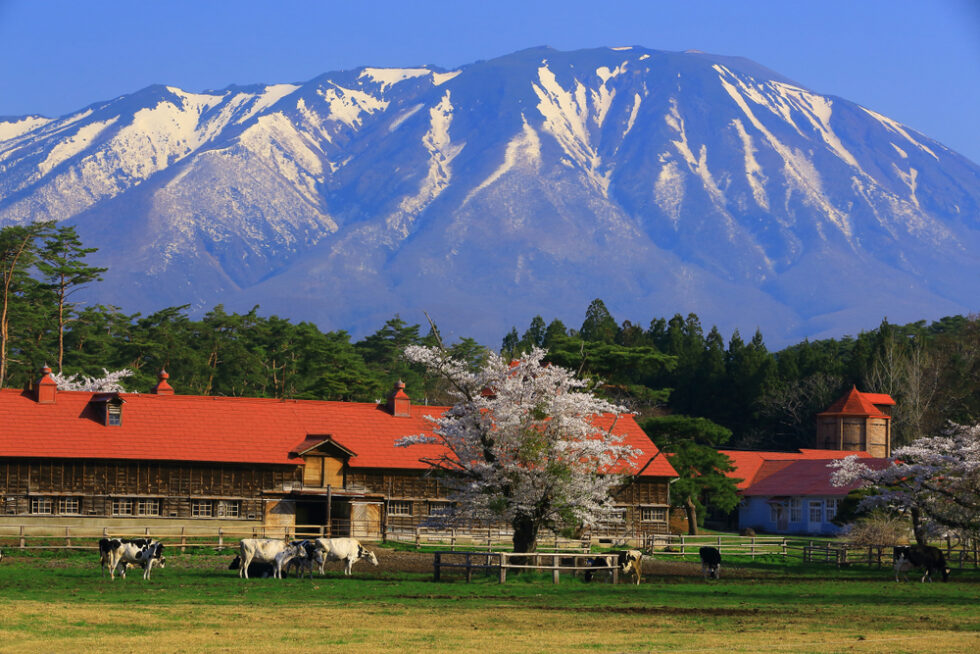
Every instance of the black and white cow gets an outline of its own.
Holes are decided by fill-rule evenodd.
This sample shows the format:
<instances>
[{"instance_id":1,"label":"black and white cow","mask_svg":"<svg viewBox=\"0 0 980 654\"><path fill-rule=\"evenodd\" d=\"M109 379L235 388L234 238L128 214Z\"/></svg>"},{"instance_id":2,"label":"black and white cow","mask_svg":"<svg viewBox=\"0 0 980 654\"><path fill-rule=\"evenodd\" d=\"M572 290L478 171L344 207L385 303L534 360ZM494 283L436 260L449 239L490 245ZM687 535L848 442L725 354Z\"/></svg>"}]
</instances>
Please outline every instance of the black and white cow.
<instances>
[{"instance_id":1,"label":"black and white cow","mask_svg":"<svg viewBox=\"0 0 980 654\"><path fill-rule=\"evenodd\" d=\"M715 547L706 546L699 549L699 555L702 565L702 573L705 578L719 579L720 575L721 559L721 552Z\"/></svg>"},{"instance_id":2,"label":"black and white cow","mask_svg":"<svg viewBox=\"0 0 980 654\"><path fill-rule=\"evenodd\" d=\"M103 560L103 565L109 566L110 578L114 580L115 573L119 573L124 579L126 575L126 569L131 565L141 567L144 572L143 576L144 580L149 580L153 566L165 567L166 560L163 555L164 545L158 541L147 539L112 539L104 538L99 540L100 556Z\"/></svg>"},{"instance_id":3,"label":"black and white cow","mask_svg":"<svg viewBox=\"0 0 980 654\"><path fill-rule=\"evenodd\" d=\"M140 548L150 545L154 541L149 538L140 538L130 539L126 538L116 539L103 538L99 540L100 558L100 564L103 577L108 566L111 575L114 566L110 565L110 552L116 549L122 544L132 544Z\"/></svg>"},{"instance_id":4,"label":"black and white cow","mask_svg":"<svg viewBox=\"0 0 980 654\"><path fill-rule=\"evenodd\" d=\"M633 574L635 578L634 583L639 586L642 574L642 561L643 555L640 550L625 550L618 553L618 564L623 575L629 574Z\"/></svg>"},{"instance_id":5,"label":"black and white cow","mask_svg":"<svg viewBox=\"0 0 980 654\"><path fill-rule=\"evenodd\" d=\"M345 561L344 574L349 576L354 563L363 559L378 567L378 561L374 553L365 548L354 538L346 537L342 538L320 538L315 540L316 544L322 551L323 560L320 564L319 571L323 575L326 562L331 561Z\"/></svg>"},{"instance_id":6,"label":"black and white cow","mask_svg":"<svg viewBox=\"0 0 980 654\"><path fill-rule=\"evenodd\" d=\"M941 550L933 546L916 545L912 546L899 546L893 548L895 580L899 581L900 573L908 581L908 571L914 568L922 568L924 572L921 582L932 581L932 572L940 572L944 582L948 581L950 570L946 564L945 558Z\"/></svg>"}]
</instances>

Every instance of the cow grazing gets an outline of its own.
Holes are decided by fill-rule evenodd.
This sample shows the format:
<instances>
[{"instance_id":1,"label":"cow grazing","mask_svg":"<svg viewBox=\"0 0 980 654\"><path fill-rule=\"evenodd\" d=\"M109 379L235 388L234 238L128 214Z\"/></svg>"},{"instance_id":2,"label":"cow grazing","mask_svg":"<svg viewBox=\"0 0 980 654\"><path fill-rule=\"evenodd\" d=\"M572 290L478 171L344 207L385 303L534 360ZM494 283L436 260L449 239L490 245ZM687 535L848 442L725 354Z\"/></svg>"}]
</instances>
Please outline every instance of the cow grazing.
<instances>
[{"instance_id":1,"label":"cow grazing","mask_svg":"<svg viewBox=\"0 0 980 654\"><path fill-rule=\"evenodd\" d=\"M699 555L702 565L702 573L705 578L719 579L721 562L721 552L715 547L706 546L699 549Z\"/></svg>"},{"instance_id":2,"label":"cow grazing","mask_svg":"<svg viewBox=\"0 0 980 654\"><path fill-rule=\"evenodd\" d=\"M270 539L247 538L240 541L240 554L241 562L239 570L240 577L249 578L249 568L254 561L275 565L276 556L287 548L288 544L282 540Z\"/></svg>"},{"instance_id":3,"label":"cow grazing","mask_svg":"<svg viewBox=\"0 0 980 654\"><path fill-rule=\"evenodd\" d=\"M163 555L164 545L158 541L147 539L112 539L104 538L99 540L100 556L103 567L108 566L112 581L117 571L124 579L126 575L126 570L130 565L141 567L144 572L143 576L144 580L149 580L153 566L165 567L166 560Z\"/></svg>"},{"instance_id":4,"label":"cow grazing","mask_svg":"<svg viewBox=\"0 0 980 654\"><path fill-rule=\"evenodd\" d=\"M940 549L932 546L915 545L913 546L898 546L893 549L894 560L895 580L899 581L900 573L908 581L908 571L914 568L921 568L925 571L920 581L924 582L933 580L932 576L933 572L940 572L944 582L948 581L950 570L947 566L944 555Z\"/></svg>"},{"instance_id":5,"label":"cow grazing","mask_svg":"<svg viewBox=\"0 0 980 654\"><path fill-rule=\"evenodd\" d=\"M355 538L318 538L315 542L322 551L323 560L320 564L319 570L320 574L324 574L324 567L327 561L345 561L344 574L349 576L354 563L362 559L368 560L375 566L379 565L375 554L365 548Z\"/></svg>"},{"instance_id":6,"label":"cow grazing","mask_svg":"<svg viewBox=\"0 0 980 654\"><path fill-rule=\"evenodd\" d=\"M643 555L640 550L626 550L618 552L618 563L621 573L625 575L630 573L634 574L636 586L640 584L642 573L642 561Z\"/></svg>"},{"instance_id":7,"label":"cow grazing","mask_svg":"<svg viewBox=\"0 0 980 654\"><path fill-rule=\"evenodd\" d=\"M140 548L150 545L154 541L149 538L144 538L126 539L128 538L116 539L103 538L99 540L100 558L100 563L103 577L107 569L105 568L110 567L110 576L114 566L110 565L110 552L115 550L123 544L132 544Z\"/></svg>"}]
</instances>

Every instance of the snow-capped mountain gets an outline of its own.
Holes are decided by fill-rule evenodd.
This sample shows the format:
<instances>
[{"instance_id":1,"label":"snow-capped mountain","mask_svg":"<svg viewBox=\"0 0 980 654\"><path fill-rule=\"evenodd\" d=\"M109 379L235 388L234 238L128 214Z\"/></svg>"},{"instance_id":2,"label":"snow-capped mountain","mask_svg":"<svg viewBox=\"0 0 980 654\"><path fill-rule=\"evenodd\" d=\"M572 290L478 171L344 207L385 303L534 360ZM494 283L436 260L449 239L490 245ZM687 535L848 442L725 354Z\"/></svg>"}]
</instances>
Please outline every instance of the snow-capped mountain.
<instances>
[{"instance_id":1,"label":"snow-capped mountain","mask_svg":"<svg viewBox=\"0 0 980 654\"><path fill-rule=\"evenodd\" d=\"M513 323L523 327L535 313L576 326L590 300L601 296L617 318L635 320L693 311L724 329L761 327L770 343L873 327L885 316L900 321L977 311L980 290L980 167L910 128L841 98L821 95L745 59L631 47L566 52L537 48L447 71L431 67L358 69L327 74L305 83L242 87L196 93L158 85L54 119L32 116L0 120L0 225L50 218L72 222L110 271L89 298L133 311L187 303L205 309L217 303L315 321L324 329L372 330L397 312L413 322L427 309L446 333L474 336L493 346Z\"/></svg>"}]
</instances>

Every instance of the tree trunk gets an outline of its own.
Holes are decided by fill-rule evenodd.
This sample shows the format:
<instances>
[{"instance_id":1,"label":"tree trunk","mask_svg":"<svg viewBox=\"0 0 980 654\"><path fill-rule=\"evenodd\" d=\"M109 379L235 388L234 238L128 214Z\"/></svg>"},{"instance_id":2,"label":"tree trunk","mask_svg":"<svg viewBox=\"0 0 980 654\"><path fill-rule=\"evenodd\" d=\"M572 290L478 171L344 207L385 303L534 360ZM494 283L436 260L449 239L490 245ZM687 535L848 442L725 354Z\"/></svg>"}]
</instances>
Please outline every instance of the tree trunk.
<instances>
[{"instance_id":1,"label":"tree trunk","mask_svg":"<svg viewBox=\"0 0 980 654\"><path fill-rule=\"evenodd\" d=\"M914 537L917 545L928 545L927 538L919 509L914 506L911 510L911 515Z\"/></svg>"},{"instance_id":2,"label":"tree trunk","mask_svg":"<svg viewBox=\"0 0 980 654\"><path fill-rule=\"evenodd\" d=\"M539 529L539 525L532 518L525 516L515 517L512 523L514 529L513 542L513 552L532 552L536 551L537 538Z\"/></svg>"},{"instance_id":3,"label":"tree trunk","mask_svg":"<svg viewBox=\"0 0 980 654\"><path fill-rule=\"evenodd\" d=\"M697 510L692 498L688 497L685 503L685 508L688 524L688 535L698 535Z\"/></svg>"}]
</instances>

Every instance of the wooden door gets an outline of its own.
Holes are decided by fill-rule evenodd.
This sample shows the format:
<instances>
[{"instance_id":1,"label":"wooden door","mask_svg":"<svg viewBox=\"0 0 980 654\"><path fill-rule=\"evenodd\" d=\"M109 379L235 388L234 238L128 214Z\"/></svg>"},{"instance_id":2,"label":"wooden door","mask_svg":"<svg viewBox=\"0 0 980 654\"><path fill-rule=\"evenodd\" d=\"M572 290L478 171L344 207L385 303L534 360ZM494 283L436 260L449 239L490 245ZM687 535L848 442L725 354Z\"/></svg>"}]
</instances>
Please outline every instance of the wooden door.
<instances>
[{"instance_id":1,"label":"wooden door","mask_svg":"<svg viewBox=\"0 0 980 654\"><path fill-rule=\"evenodd\" d=\"M371 540L376 540L381 538L381 512L382 504L379 502L351 502L351 535L356 538L361 538Z\"/></svg>"}]
</instances>

